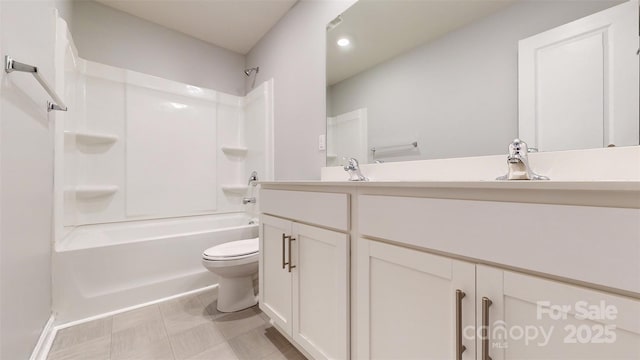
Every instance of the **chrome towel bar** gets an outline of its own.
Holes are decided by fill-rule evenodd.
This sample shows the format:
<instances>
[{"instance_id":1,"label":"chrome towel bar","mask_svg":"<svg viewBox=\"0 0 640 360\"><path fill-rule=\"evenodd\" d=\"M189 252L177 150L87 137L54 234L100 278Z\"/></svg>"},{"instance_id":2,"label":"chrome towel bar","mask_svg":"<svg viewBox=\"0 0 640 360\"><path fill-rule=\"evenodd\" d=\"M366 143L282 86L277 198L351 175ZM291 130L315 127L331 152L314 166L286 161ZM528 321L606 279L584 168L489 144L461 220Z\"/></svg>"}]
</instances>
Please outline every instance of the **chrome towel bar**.
<instances>
[{"instance_id":1,"label":"chrome towel bar","mask_svg":"<svg viewBox=\"0 0 640 360\"><path fill-rule=\"evenodd\" d=\"M57 110L62 111L67 111L67 107L61 99L49 85L45 80L40 74L37 67L18 62L14 60L14 59L7 55L5 58L5 72L8 73L15 71L31 73L34 77L45 90L51 98L52 98L53 102L48 102L47 107L47 111Z\"/></svg>"},{"instance_id":2,"label":"chrome towel bar","mask_svg":"<svg viewBox=\"0 0 640 360\"><path fill-rule=\"evenodd\" d=\"M376 151L380 151L390 149L401 147L411 147L416 148L418 147L418 143L417 141L413 141L413 142L406 144L393 145L385 146L373 147L369 150L375 154Z\"/></svg>"}]
</instances>

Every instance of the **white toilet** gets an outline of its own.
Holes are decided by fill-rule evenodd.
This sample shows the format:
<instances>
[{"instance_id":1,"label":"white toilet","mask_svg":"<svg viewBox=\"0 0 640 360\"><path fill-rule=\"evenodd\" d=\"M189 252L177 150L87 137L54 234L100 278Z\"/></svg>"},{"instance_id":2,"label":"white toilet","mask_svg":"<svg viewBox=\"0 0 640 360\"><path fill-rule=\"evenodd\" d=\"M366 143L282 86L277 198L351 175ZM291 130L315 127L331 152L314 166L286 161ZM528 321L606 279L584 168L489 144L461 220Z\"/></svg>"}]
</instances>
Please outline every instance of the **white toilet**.
<instances>
[{"instance_id":1,"label":"white toilet","mask_svg":"<svg viewBox=\"0 0 640 360\"><path fill-rule=\"evenodd\" d=\"M259 238L240 240L225 243L209 248L203 252L202 264L209 270L219 276L219 281L217 309L222 312L233 312L248 308L257 304L257 297L254 293L253 281L258 269Z\"/></svg>"}]
</instances>

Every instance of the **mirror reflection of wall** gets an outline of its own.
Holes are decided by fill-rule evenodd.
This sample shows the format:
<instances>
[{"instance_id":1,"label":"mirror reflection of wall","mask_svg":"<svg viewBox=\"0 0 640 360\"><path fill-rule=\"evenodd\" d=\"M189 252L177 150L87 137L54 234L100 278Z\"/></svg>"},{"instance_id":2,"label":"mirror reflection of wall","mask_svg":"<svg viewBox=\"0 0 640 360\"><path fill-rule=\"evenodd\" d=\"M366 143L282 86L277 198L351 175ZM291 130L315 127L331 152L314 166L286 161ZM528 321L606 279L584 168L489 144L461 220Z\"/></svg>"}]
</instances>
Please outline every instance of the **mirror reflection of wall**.
<instances>
[{"instance_id":1,"label":"mirror reflection of wall","mask_svg":"<svg viewBox=\"0 0 640 360\"><path fill-rule=\"evenodd\" d=\"M368 147L367 136L362 135L368 133L367 126L367 109L359 109L343 114L327 118L327 166L337 166L344 163L344 158L366 159L368 151Z\"/></svg>"},{"instance_id":2,"label":"mirror reflection of wall","mask_svg":"<svg viewBox=\"0 0 640 360\"><path fill-rule=\"evenodd\" d=\"M620 1L541 1L525 0L503 1L381 1L361 0L341 15L342 22L327 31L328 117L334 118L363 108L367 109L367 134L361 134L369 149L366 155L351 155L367 162L376 160L395 161L503 154L509 142L520 135L519 122L524 107L519 105L519 81L519 41L624 3ZM538 127L558 139L581 137L589 126L575 126L582 121L562 123L568 116L556 116L552 121L533 125L533 139L522 139L544 151L607 146L613 132L605 129L616 122L631 124L619 132L633 135L619 138L615 146L638 145L638 9L636 0L628 3L627 12L621 26L587 29L559 42L568 45L545 53L535 49L536 54L546 54L547 76L533 79L533 92L544 91L546 103L534 103L534 108L591 119L591 128L598 128L597 121L606 121L600 130L600 142L570 141L566 148L555 148L536 138ZM584 63L580 58L570 58L566 54L579 49L586 51L587 66L561 81L551 82L554 72L562 74ZM328 120L328 146L336 148L341 141L356 141L354 134L338 135L334 120ZM418 147L398 147L396 151L374 154L370 148L410 144L415 141L419 143ZM583 92L578 83L560 88L571 79L585 79L595 88ZM569 109L563 104L585 104L583 114ZM624 56L624 70L619 65L614 73L608 65ZM623 55L609 53L613 40L617 49L624 47ZM547 65L553 57L574 63ZM599 64L605 69L599 74L585 73ZM612 104L611 94L628 99L619 104ZM344 37L351 43L344 47L337 46L337 41ZM629 80L623 85L615 78L616 72ZM339 164L341 159L327 157L329 166ZM612 92L616 86L623 89L627 95ZM588 118L599 109L604 115ZM559 48L546 43L544 49ZM611 106L624 107L624 111L615 110Z\"/></svg>"}]
</instances>

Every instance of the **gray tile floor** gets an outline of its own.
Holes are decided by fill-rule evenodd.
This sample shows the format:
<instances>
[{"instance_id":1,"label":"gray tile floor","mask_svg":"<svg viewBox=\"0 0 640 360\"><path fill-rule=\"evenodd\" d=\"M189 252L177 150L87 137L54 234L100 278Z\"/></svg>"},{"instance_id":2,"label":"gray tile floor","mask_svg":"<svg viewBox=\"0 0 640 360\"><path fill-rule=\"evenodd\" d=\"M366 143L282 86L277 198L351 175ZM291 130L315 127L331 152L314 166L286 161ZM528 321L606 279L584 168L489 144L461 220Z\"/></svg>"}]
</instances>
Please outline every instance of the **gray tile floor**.
<instances>
[{"instance_id":1,"label":"gray tile floor","mask_svg":"<svg viewBox=\"0 0 640 360\"><path fill-rule=\"evenodd\" d=\"M136 359L153 360L176 359L241 359L259 360L306 359L278 331L269 324L267 318L256 306L236 313L219 313L216 308L217 290L206 292L165 302L67 328L58 332L48 356L48 360L113 360Z\"/></svg>"}]
</instances>

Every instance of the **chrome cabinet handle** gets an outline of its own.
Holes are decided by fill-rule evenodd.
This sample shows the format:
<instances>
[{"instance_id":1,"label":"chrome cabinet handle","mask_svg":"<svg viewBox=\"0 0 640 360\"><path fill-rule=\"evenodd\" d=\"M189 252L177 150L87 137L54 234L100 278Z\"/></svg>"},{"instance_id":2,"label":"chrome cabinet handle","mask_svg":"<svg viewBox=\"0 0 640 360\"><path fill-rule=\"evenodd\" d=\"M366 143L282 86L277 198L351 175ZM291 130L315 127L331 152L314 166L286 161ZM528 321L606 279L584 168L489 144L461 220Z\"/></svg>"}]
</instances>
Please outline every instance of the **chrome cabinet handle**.
<instances>
[{"instance_id":1,"label":"chrome cabinet handle","mask_svg":"<svg viewBox=\"0 0 640 360\"><path fill-rule=\"evenodd\" d=\"M456 308L455 312L456 318L456 360L462 360L462 355L467 348L462 343L462 300L466 295L462 290L456 289Z\"/></svg>"},{"instance_id":2,"label":"chrome cabinet handle","mask_svg":"<svg viewBox=\"0 0 640 360\"><path fill-rule=\"evenodd\" d=\"M492 360L489 354L489 330L488 332L489 326L489 308L492 304L492 301L488 297L483 297L482 300L482 333L481 331L482 337L482 355L481 360Z\"/></svg>"},{"instance_id":3,"label":"chrome cabinet handle","mask_svg":"<svg viewBox=\"0 0 640 360\"><path fill-rule=\"evenodd\" d=\"M282 235L282 269L285 269L285 266L289 264L286 262L285 261L285 240L288 238L290 238L290 236L286 236L284 232Z\"/></svg>"},{"instance_id":4,"label":"chrome cabinet handle","mask_svg":"<svg viewBox=\"0 0 640 360\"><path fill-rule=\"evenodd\" d=\"M290 273L292 268L296 268L296 266L292 264L291 256L292 252L291 247L291 242L296 240L296 239L290 236L288 236L288 241L289 239L288 245L289 249L288 258L288 272Z\"/></svg>"}]
</instances>

